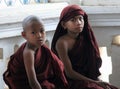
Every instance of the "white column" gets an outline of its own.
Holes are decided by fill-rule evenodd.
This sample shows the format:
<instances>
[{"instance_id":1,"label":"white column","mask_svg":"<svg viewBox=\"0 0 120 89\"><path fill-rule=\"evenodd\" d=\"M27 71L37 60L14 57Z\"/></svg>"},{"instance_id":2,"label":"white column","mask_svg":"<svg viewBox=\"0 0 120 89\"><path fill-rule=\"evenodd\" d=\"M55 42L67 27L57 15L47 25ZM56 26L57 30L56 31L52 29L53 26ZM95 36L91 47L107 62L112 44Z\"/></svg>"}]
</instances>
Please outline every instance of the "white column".
<instances>
[{"instance_id":1,"label":"white column","mask_svg":"<svg viewBox=\"0 0 120 89\"><path fill-rule=\"evenodd\" d=\"M30 0L30 4L35 4L35 0Z\"/></svg>"},{"instance_id":2,"label":"white column","mask_svg":"<svg viewBox=\"0 0 120 89\"><path fill-rule=\"evenodd\" d=\"M7 7L7 6L4 0L1 0L0 7L0 9Z\"/></svg>"},{"instance_id":3,"label":"white column","mask_svg":"<svg viewBox=\"0 0 120 89\"><path fill-rule=\"evenodd\" d=\"M109 82L109 75L112 74L112 64L111 57L108 57L107 52L107 47L99 47L100 53L100 55L102 59L102 65L100 69L101 75L99 78L104 81L107 82Z\"/></svg>"}]
</instances>

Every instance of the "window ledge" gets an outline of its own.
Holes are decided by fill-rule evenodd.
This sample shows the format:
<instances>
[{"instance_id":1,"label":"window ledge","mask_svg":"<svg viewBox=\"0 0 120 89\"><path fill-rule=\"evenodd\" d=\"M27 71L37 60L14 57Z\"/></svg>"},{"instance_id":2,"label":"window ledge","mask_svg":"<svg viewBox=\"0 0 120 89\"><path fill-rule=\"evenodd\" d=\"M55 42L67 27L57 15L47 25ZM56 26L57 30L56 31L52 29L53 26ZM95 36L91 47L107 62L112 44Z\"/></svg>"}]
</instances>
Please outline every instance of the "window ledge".
<instances>
[{"instance_id":1,"label":"window ledge","mask_svg":"<svg viewBox=\"0 0 120 89\"><path fill-rule=\"evenodd\" d=\"M61 11L63 8L64 7L69 4L67 3L63 2L65 3L50 3L40 4L24 5L20 7L7 7L2 9L0 8L1 13L0 14L1 14L0 17L0 39L5 38L16 36L20 36L21 34L22 28L21 23L24 18L29 15L35 15L39 17L43 20L45 27L46 31L50 31L55 30L56 26L58 22L59 15Z\"/></svg>"},{"instance_id":2,"label":"window ledge","mask_svg":"<svg viewBox=\"0 0 120 89\"><path fill-rule=\"evenodd\" d=\"M89 19L90 22L92 26L120 26L120 6L82 6L83 9L88 13Z\"/></svg>"},{"instance_id":3,"label":"window ledge","mask_svg":"<svg viewBox=\"0 0 120 89\"><path fill-rule=\"evenodd\" d=\"M48 3L46 4L28 5L27 5L20 7L11 7L0 9L1 13L0 18L0 39L5 38L17 36L20 36L22 31L21 22L26 16L31 15L35 15L40 17L43 21L44 22L46 31L51 31L55 30L56 26L58 22L60 13L63 8L69 4L67 3ZM93 26L99 27L112 26L120 26L120 6L82 6L82 7L87 13L89 17L90 24Z\"/></svg>"}]
</instances>

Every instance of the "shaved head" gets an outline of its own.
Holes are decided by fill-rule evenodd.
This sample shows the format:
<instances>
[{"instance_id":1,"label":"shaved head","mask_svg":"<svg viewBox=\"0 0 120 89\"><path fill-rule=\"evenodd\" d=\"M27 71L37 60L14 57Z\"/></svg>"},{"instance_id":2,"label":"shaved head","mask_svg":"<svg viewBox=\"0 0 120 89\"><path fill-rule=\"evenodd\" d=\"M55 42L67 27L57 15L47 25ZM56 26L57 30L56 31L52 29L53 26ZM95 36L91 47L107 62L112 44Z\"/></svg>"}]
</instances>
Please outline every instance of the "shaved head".
<instances>
[{"instance_id":1,"label":"shaved head","mask_svg":"<svg viewBox=\"0 0 120 89\"><path fill-rule=\"evenodd\" d=\"M41 24L42 25L43 25L42 22L43 21L36 16L32 15L31 15L27 17L23 20L22 24L23 30L25 30L27 26L31 23L36 22Z\"/></svg>"}]
</instances>

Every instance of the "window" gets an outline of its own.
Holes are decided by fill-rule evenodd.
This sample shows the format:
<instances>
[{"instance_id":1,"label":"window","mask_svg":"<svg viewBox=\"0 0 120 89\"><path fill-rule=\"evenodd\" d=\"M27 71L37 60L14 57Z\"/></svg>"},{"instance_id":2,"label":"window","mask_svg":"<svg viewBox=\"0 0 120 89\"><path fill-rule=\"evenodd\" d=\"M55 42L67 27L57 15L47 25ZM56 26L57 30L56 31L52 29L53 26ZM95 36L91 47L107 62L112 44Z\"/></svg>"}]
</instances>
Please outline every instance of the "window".
<instances>
[{"instance_id":1,"label":"window","mask_svg":"<svg viewBox=\"0 0 120 89\"><path fill-rule=\"evenodd\" d=\"M31 4L35 3L34 4L44 3L48 3L50 1L48 0L0 0L0 6L6 5L7 6L15 6L17 3L17 5L21 4L24 5ZM18 4L18 3L19 3L20 4Z\"/></svg>"}]
</instances>

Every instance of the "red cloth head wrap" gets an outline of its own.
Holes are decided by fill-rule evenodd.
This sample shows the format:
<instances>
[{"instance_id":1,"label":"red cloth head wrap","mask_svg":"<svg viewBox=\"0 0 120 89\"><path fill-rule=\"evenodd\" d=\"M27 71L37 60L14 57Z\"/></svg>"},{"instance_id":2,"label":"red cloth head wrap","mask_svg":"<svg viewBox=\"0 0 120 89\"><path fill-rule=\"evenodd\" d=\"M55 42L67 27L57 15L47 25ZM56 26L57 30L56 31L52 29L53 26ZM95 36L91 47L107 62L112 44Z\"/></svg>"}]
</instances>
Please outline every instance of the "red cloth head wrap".
<instances>
[{"instance_id":1,"label":"red cloth head wrap","mask_svg":"<svg viewBox=\"0 0 120 89\"><path fill-rule=\"evenodd\" d=\"M84 11L77 5L70 5L66 7L62 10L60 17L60 20L65 21L67 21L74 17L78 15L84 15Z\"/></svg>"},{"instance_id":2,"label":"red cloth head wrap","mask_svg":"<svg viewBox=\"0 0 120 89\"><path fill-rule=\"evenodd\" d=\"M91 41L89 43L93 45L93 49L94 47L97 53L97 56L99 56L99 51L97 43L93 33L92 29L89 24L88 20L88 16L85 11L84 11L79 7L81 6L75 5L69 5L65 7L62 11L60 16L60 20L57 26L54 36L53 35L52 46L51 44L53 52L57 53L54 51L56 51L55 48L56 42L59 38L60 37L68 32L62 27L61 22L62 21L67 21L73 17L79 15L83 15L84 21L84 25L83 32L82 33L85 38L89 41Z\"/></svg>"}]
</instances>

